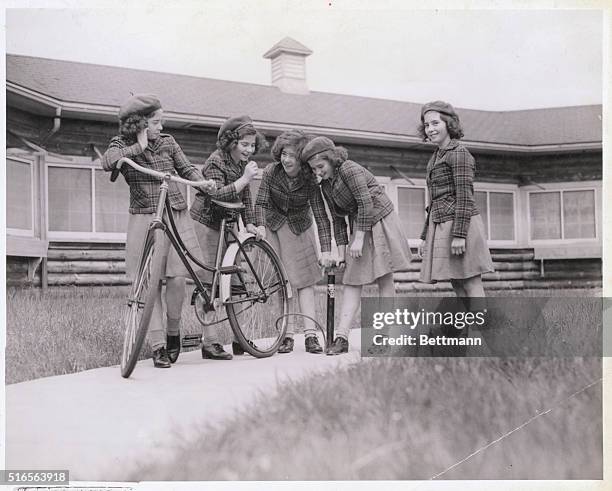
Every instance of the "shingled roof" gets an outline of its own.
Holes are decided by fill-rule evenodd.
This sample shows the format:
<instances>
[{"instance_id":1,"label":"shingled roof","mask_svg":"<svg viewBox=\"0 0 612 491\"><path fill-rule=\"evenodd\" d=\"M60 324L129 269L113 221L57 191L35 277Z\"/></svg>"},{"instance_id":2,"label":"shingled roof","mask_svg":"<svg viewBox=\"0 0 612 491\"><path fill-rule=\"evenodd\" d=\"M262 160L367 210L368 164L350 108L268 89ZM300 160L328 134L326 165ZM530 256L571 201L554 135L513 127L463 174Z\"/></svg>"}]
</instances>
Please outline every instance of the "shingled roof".
<instances>
[{"instance_id":1,"label":"shingled roof","mask_svg":"<svg viewBox=\"0 0 612 491\"><path fill-rule=\"evenodd\" d=\"M416 137L421 104L357 96L318 92L301 95L282 93L277 87L118 67L8 54L6 61L7 90L15 86L67 103L117 107L133 92L149 92L158 94L167 112L220 118L247 113L256 121L296 126L373 133L392 136ZM601 105L582 106L512 111L486 111L456 108L464 125L466 141L503 145L534 146L602 143Z\"/></svg>"}]
</instances>

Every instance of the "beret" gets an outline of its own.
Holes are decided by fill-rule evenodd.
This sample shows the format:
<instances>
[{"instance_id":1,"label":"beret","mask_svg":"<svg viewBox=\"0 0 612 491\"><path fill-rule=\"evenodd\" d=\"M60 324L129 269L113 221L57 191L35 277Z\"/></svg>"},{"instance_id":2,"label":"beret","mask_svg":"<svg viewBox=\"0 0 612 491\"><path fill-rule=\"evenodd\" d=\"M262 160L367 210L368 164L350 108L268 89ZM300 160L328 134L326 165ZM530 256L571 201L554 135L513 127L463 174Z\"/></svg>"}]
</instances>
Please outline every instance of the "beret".
<instances>
[{"instance_id":1,"label":"beret","mask_svg":"<svg viewBox=\"0 0 612 491\"><path fill-rule=\"evenodd\" d=\"M223 123L219 130L217 138L220 139L224 132L229 131L238 131L243 128L249 126L253 127L253 123L251 118L246 115L230 118Z\"/></svg>"},{"instance_id":2,"label":"beret","mask_svg":"<svg viewBox=\"0 0 612 491\"><path fill-rule=\"evenodd\" d=\"M158 97L152 94L135 94L128 99L120 108L119 113L119 119L123 119L132 114L147 115L161 108L161 103Z\"/></svg>"},{"instance_id":3,"label":"beret","mask_svg":"<svg viewBox=\"0 0 612 491\"><path fill-rule=\"evenodd\" d=\"M326 137L320 136L314 138L309 142L305 146L302 151L301 156L301 161L306 162L316 155L326 151L336 149L333 141Z\"/></svg>"},{"instance_id":4,"label":"beret","mask_svg":"<svg viewBox=\"0 0 612 491\"><path fill-rule=\"evenodd\" d=\"M434 111L459 118L452 105L443 101L434 101L424 104L421 110L421 118L423 118L426 112L430 111Z\"/></svg>"}]
</instances>

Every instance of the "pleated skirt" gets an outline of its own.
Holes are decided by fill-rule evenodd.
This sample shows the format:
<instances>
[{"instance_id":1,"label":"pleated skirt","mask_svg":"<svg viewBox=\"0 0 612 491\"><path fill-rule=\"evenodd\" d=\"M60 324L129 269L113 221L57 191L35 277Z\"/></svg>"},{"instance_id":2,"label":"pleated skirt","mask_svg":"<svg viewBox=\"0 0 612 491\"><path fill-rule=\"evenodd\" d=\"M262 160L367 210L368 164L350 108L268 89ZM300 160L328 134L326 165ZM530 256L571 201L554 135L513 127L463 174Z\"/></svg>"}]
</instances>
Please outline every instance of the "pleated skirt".
<instances>
[{"instance_id":1,"label":"pleated skirt","mask_svg":"<svg viewBox=\"0 0 612 491\"><path fill-rule=\"evenodd\" d=\"M266 230L267 239L273 247L279 256L284 266L287 277L293 289L301 289L306 287L315 285L322 277L322 270L318 263L318 248L313 225L299 235L292 232L286 221L277 231Z\"/></svg>"},{"instance_id":2,"label":"pleated skirt","mask_svg":"<svg viewBox=\"0 0 612 491\"><path fill-rule=\"evenodd\" d=\"M488 272L494 271L491 255L487 245L484 224L480 214L471 217L466 240L466 251L461 255L451 255L451 249L453 220L434 224L430 216L419 281L426 283L432 283L454 279L467 279Z\"/></svg>"},{"instance_id":3,"label":"pleated skirt","mask_svg":"<svg viewBox=\"0 0 612 491\"><path fill-rule=\"evenodd\" d=\"M356 286L369 284L387 274L408 269L411 258L411 252L406 238L401 230L399 219L395 212L391 212L373 226L371 231L365 233L362 256L358 258L349 257L348 250L354 236L351 237L347 246L346 261L346 267L343 278L343 284Z\"/></svg>"}]
</instances>

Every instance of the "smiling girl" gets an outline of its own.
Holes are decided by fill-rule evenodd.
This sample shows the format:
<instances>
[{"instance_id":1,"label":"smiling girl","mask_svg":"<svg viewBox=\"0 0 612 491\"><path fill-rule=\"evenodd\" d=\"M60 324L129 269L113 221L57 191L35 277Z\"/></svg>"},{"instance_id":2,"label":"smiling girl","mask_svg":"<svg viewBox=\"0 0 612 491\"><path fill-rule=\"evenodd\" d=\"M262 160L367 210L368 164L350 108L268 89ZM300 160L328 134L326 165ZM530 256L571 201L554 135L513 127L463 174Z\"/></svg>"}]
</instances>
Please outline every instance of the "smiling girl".
<instances>
[{"instance_id":1,"label":"smiling girl","mask_svg":"<svg viewBox=\"0 0 612 491\"><path fill-rule=\"evenodd\" d=\"M217 139L217 149L207 159L202 170L203 176L216 182L216 189L208 193L197 192L191 208L191 216L195 221L195 232L202 251L204 263L210 265L214 264L220 232L220 227L222 218L211 199L227 202L243 201L245 208L241 213L247 231L257 235L258 231L256 227L251 194L249 185L258 173L257 163L248 159L267 145L264 136L256 130L249 115L227 119L220 128ZM210 359L231 359L232 355L224 351L223 347L212 338L208 338L205 331L202 338L202 357ZM232 342L234 355L241 355L245 352L237 342ZM204 279L213 273L203 271Z\"/></svg>"},{"instance_id":2,"label":"smiling girl","mask_svg":"<svg viewBox=\"0 0 612 491\"><path fill-rule=\"evenodd\" d=\"M267 238L279 255L284 265L290 283L297 292L300 312L315 319L315 291L314 286L321 278L321 265L328 267L331 263L331 228L319 186L309 167L300 163L299 155L308 137L300 130L292 130L283 133L277 137L271 152L276 161L268 165L264 171L256 202L255 213L259 236ZM304 318L305 352L317 354L323 351L316 337L316 327L311 320ZM287 334L278 351L280 353L290 353L294 346L295 319L289 318ZM313 214L317 226L322 252L320 264L318 258L318 250L313 223Z\"/></svg>"},{"instance_id":3,"label":"smiling girl","mask_svg":"<svg viewBox=\"0 0 612 491\"><path fill-rule=\"evenodd\" d=\"M467 149L458 140L464 136L458 115L450 104L442 101L433 101L422 106L419 132L424 141L429 141L435 144L438 148L428 162L426 179L430 200L427 217L421 236L422 241L418 251L423 259L420 276L420 282L431 283L439 281L450 281L457 297L484 297L481 275L494 269L486 240L485 228L481 217L475 205L473 184L475 169L475 160Z\"/></svg>"},{"instance_id":4,"label":"smiling girl","mask_svg":"<svg viewBox=\"0 0 612 491\"><path fill-rule=\"evenodd\" d=\"M163 172L176 172L185 179L198 181L202 179L201 173L190 163L173 137L162 132L163 112L159 98L150 94L136 94L128 99L121 107L119 113L119 135L113 138L101 161L105 171L112 171L121 158L127 157L144 167ZM178 358L180 350L180 325L183 301L185 296L185 278L188 274L179 257L166 238L164 248L166 286L165 295L167 310L166 321L167 329L165 337L160 287L148 330L149 340L153 350L154 367L167 368ZM130 202L126 249L126 265L128 276L133 277L138 268L142 247L160 195L160 180L140 172L127 165L123 165L121 171L130 189ZM187 248L196 255L200 255L192 224L187 214L187 204L176 183L170 181L168 192L170 206L166 209L172 213L179 232ZM212 180L203 193L214 188Z\"/></svg>"}]
</instances>

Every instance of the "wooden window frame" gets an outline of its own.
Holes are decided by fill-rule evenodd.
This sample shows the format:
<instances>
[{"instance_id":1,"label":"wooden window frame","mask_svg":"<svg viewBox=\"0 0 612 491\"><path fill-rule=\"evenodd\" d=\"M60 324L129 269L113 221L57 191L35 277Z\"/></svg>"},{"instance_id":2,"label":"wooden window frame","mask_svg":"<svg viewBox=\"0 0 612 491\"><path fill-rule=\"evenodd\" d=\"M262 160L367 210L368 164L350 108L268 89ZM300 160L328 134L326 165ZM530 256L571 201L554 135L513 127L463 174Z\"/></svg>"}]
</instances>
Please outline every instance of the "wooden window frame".
<instances>
[{"instance_id":1,"label":"wooden window frame","mask_svg":"<svg viewBox=\"0 0 612 491\"><path fill-rule=\"evenodd\" d=\"M79 241L96 242L126 242L127 232L96 232L95 172L100 170L98 162L86 157L79 157L65 156L61 159L55 158L52 160L48 159L45 166L45 173L46 193L47 199L45 208L47 228L47 232L49 240L60 242L75 242ZM70 168L90 171L90 188L92 201L91 206L91 226L92 230L88 232L58 231L51 230L49 224L49 168Z\"/></svg>"},{"instance_id":2,"label":"wooden window frame","mask_svg":"<svg viewBox=\"0 0 612 491\"><path fill-rule=\"evenodd\" d=\"M516 246L519 242L519 235L518 231L519 227L518 198L518 189L516 185L510 184L501 184L482 182L474 183L474 193L479 192L485 192L487 205L487 230L488 232L487 243L490 248ZM490 193L503 193L512 195L513 213L513 239L490 239L491 224L490 203Z\"/></svg>"},{"instance_id":3,"label":"wooden window frame","mask_svg":"<svg viewBox=\"0 0 612 491\"><path fill-rule=\"evenodd\" d=\"M598 203L600 203L600 198L601 188L594 184L585 184L583 181L578 183L558 183L546 184L544 189L531 189L527 190L527 213L528 243L533 246L575 244L588 244L599 243L601 240L601 225L598 210ZM565 238L564 209L563 193L567 191L593 191L594 205L595 237L587 238ZM561 238L555 239L532 239L531 230L531 194L542 194L545 193L559 193L560 201Z\"/></svg>"}]
</instances>

